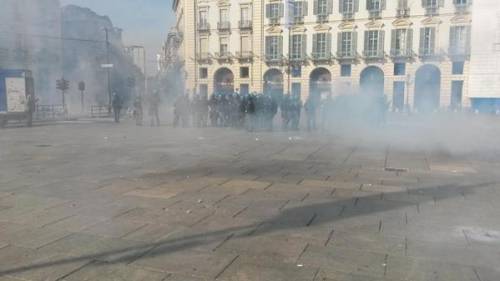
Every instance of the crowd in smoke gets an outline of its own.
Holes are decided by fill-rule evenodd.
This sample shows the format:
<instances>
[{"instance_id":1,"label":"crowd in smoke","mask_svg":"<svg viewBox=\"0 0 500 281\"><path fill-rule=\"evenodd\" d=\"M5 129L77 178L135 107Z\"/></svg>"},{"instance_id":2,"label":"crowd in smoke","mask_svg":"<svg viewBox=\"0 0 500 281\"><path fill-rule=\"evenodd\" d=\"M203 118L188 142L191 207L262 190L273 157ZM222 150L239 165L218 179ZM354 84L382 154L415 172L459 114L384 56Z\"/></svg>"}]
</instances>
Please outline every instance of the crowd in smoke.
<instances>
[{"instance_id":1,"label":"crowd in smoke","mask_svg":"<svg viewBox=\"0 0 500 281\"><path fill-rule=\"evenodd\" d=\"M355 122L380 125L385 122L388 105L385 96L347 95L342 95L334 97L331 94L322 99L317 95L311 95L303 102L299 96L289 95L275 95L258 93L241 94L237 92L231 93L217 92L208 97L197 94L189 95L189 93L180 96L175 100L173 124L174 127L193 127L202 128L210 126L243 129L250 131L297 130L301 129L301 123L309 131L320 129L327 130L335 123L348 122ZM149 102L150 115L157 115L158 110L156 102ZM135 112L141 112L137 117L142 117L142 106L139 101L134 102ZM279 123L278 128L275 123Z\"/></svg>"}]
</instances>

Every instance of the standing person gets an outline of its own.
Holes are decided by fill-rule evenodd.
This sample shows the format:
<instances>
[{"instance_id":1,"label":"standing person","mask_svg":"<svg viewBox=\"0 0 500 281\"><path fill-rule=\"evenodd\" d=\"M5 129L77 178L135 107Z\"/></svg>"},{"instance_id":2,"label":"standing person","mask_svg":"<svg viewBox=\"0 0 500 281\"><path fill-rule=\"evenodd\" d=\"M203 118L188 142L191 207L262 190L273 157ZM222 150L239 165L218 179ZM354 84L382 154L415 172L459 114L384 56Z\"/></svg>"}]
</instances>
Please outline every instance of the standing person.
<instances>
[{"instance_id":1,"label":"standing person","mask_svg":"<svg viewBox=\"0 0 500 281\"><path fill-rule=\"evenodd\" d=\"M143 115L142 98L139 96L135 98L134 105L134 116L136 121L136 125L138 126L142 126L143 119Z\"/></svg>"},{"instance_id":2,"label":"standing person","mask_svg":"<svg viewBox=\"0 0 500 281\"><path fill-rule=\"evenodd\" d=\"M329 93L326 99L323 100L321 104L321 130L326 130L327 128L328 122L332 119L331 117L334 105L334 101L331 93Z\"/></svg>"},{"instance_id":3,"label":"standing person","mask_svg":"<svg viewBox=\"0 0 500 281\"><path fill-rule=\"evenodd\" d=\"M256 110L256 96L254 95L250 95L245 103L245 119L246 127L249 132L253 132L255 130L255 126L256 120L255 122L256 116L255 118Z\"/></svg>"},{"instance_id":4,"label":"standing person","mask_svg":"<svg viewBox=\"0 0 500 281\"><path fill-rule=\"evenodd\" d=\"M151 120L151 126L160 126L159 109L159 108L161 101L160 97L159 92L158 90L155 90L151 96L150 98L149 105L149 113Z\"/></svg>"},{"instance_id":5,"label":"standing person","mask_svg":"<svg viewBox=\"0 0 500 281\"><path fill-rule=\"evenodd\" d=\"M286 94L283 99L280 106L280 109L282 121L282 128L285 132L286 131L288 130L291 117L291 111L290 113L291 105L290 95Z\"/></svg>"},{"instance_id":6,"label":"standing person","mask_svg":"<svg viewBox=\"0 0 500 281\"><path fill-rule=\"evenodd\" d=\"M316 99L311 96L313 95L310 95L306 101L305 105L304 106L306 113L307 121L307 125L308 131L316 130L316 124L317 106Z\"/></svg>"},{"instance_id":7,"label":"standing person","mask_svg":"<svg viewBox=\"0 0 500 281\"><path fill-rule=\"evenodd\" d=\"M113 93L112 98L112 106L114 114L114 121L117 123L121 122L120 121L120 112L122 108L123 104L123 102L121 98L117 93Z\"/></svg>"},{"instance_id":8,"label":"standing person","mask_svg":"<svg viewBox=\"0 0 500 281\"><path fill-rule=\"evenodd\" d=\"M209 111L209 102L206 95L199 97L199 109L198 107L199 112L198 115L199 113L200 126L203 128L207 127L207 118Z\"/></svg>"},{"instance_id":9,"label":"standing person","mask_svg":"<svg viewBox=\"0 0 500 281\"><path fill-rule=\"evenodd\" d=\"M208 102L209 112L210 123L212 127L217 127L217 121L218 117L217 108L217 99L215 94L214 92Z\"/></svg>"},{"instance_id":10,"label":"standing person","mask_svg":"<svg viewBox=\"0 0 500 281\"><path fill-rule=\"evenodd\" d=\"M201 125L201 123L200 116L201 118L200 111L200 102L199 97L197 94L193 94L193 97L191 103L191 118L193 123L193 127L198 127L198 129Z\"/></svg>"},{"instance_id":11,"label":"standing person","mask_svg":"<svg viewBox=\"0 0 500 281\"><path fill-rule=\"evenodd\" d=\"M292 130L297 131L299 128L300 121L302 108L302 102L299 96L296 96L292 98L290 105L289 111L291 115L290 120L291 118L291 124Z\"/></svg>"},{"instance_id":12,"label":"standing person","mask_svg":"<svg viewBox=\"0 0 500 281\"><path fill-rule=\"evenodd\" d=\"M29 94L27 97L27 118L28 118L27 122L27 126L30 127L32 126L33 120L33 116L36 110L36 104L37 100L34 96L34 94Z\"/></svg>"}]
</instances>

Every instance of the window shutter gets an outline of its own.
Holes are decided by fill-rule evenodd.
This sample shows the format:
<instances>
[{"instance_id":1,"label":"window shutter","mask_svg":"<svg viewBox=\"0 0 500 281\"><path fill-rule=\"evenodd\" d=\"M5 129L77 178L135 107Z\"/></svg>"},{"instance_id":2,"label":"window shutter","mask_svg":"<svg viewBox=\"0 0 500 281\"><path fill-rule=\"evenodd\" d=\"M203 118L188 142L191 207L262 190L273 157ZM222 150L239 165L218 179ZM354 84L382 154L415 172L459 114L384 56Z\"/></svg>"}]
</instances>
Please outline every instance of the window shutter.
<instances>
[{"instance_id":1,"label":"window shutter","mask_svg":"<svg viewBox=\"0 0 500 281\"><path fill-rule=\"evenodd\" d=\"M385 46L385 30L384 32L383 30L378 32L378 36L379 40L378 45L379 54L382 55L384 54Z\"/></svg>"},{"instance_id":2,"label":"window shutter","mask_svg":"<svg viewBox=\"0 0 500 281\"><path fill-rule=\"evenodd\" d=\"M449 48L452 49L456 47L456 30L457 30L455 26L451 26L453 27L450 27L449 40Z\"/></svg>"},{"instance_id":3,"label":"window shutter","mask_svg":"<svg viewBox=\"0 0 500 281\"><path fill-rule=\"evenodd\" d=\"M381 5L381 10L385 10L386 8L386 0L381 0L380 7Z\"/></svg>"},{"instance_id":4,"label":"window shutter","mask_svg":"<svg viewBox=\"0 0 500 281\"><path fill-rule=\"evenodd\" d=\"M312 48L313 46L312 50L313 54L316 54L318 52L317 47L317 36L318 38L317 34L313 34L313 44Z\"/></svg>"},{"instance_id":5,"label":"window shutter","mask_svg":"<svg viewBox=\"0 0 500 281\"><path fill-rule=\"evenodd\" d=\"M354 0L354 11L353 11L354 13L359 12L359 0Z\"/></svg>"},{"instance_id":6,"label":"window shutter","mask_svg":"<svg viewBox=\"0 0 500 281\"><path fill-rule=\"evenodd\" d=\"M431 44L430 44L431 46L431 50L435 51L436 49L436 40L435 42L436 34L436 30L435 28L431 28L431 38L430 40Z\"/></svg>"},{"instance_id":7,"label":"window shutter","mask_svg":"<svg viewBox=\"0 0 500 281\"><path fill-rule=\"evenodd\" d=\"M302 16L307 16L308 14L308 1L303 1L302 4L303 5L302 10Z\"/></svg>"},{"instance_id":8,"label":"window shutter","mask_svg":"<svg viewBox=\"0 0 500 281\"><path fill-rule=\"evenodd\" d=\"M327 4L327 12L328 14L332 14L333 12L333 0L326 0L328 1Z\"/></svg>"},{"instance_id":9,"label":"window shutter","mask_svg":"<svg viewBox=\"0 0 500 281\"><path fill-rule=\"evenodd\" d=\"M397 33L397 31L399 30L394 29L393 31L392 29L391 40L391 53L394 50L396 50Z\"/></svg>"},{"instance_id":10,"label":"window shutter","mask_svg":"<svg viewBox=\"0 0 500 281\"><path fill-rule=\"evenodd\" d=\"M279 3L279 15L280 17L284 17L284 3Z\"/></svg>"},{"instance_id":11,"label":"window shutter","mask_svg":"<svg viewBox=\"0 0 500 281\"><path fill-rule=\"evenodd\" d=\"M368 37L369 39L369 31L365 31L364 34L364 51L366 52L368 50L369 42Z\"/></svg>"},{"instance_id":12,"label":"window shutter","mask_svg":"<svg viewBox=\"0 0 500 281\"><path fill-rule=\"evenodd\" d=\"M466 49L467 55L469 55L471 50L471 26L467 26L466 31L467 32L466 39Z\"/></svg>"},{"instance_id":13,"label":"window shutter","mask_svg":"<svg viewBox=\"0 0 500 281\"><path fill-rule=\"evenodd\" d=\"M339 11L340 13L344 12L344 1L346 0L339 0Z\"/></svg>"},{"instance_id":14,"label":"window shutter","mask_svg":"<svg viewBox=\"0 0 500 281\"><path fill-rule=\"evenodd\" d=\"M349 51L352 51L354 56L358 55L357 54L358 46L357 48L358 37L358 33L355 31L353 31L352 34L352 50Z\"/></svg>"},{"instance_id":15,"label":"window shutter","mask_svg":"<svg viewBox=\"0 0 500 281\"><path fill-rule=\"evenodd\" d=\"M271 4L267 4L266 7L266 18L270 18L271 10Z\"/></svg>"},{"instance_id":16,"label":"window shutter","mask_svg":"<svg viewBox=\"0 0 500 281\"><path fill-rule=\"evenodd\" d=\"M413 50L413 29L408 29L407 32L407 38L406 38L408 54L412 54L411 53Z\"/></svg>"},{"instance_id":17,"label":"window shutter","mask_svg":"<svg viewBox=\"0 0 500 281\"><path fill-rule=\"evenodd\" d=\"M327 35L327 55L330 55L332 52L332 35L333 34L329 33Z\"/></svg>"},{"instance_id":18,"label":"window shutter","mask_svg":"<svg viewBox=\"0 0 500 281\"><path fill-rule=\"evenodd\" d=\"M366 8L368 11L371 7L371 0L366 0Z\"/></svg>"},{"instance_id":19,"label":"window shutter","mask_svg":"<svg viewBox=\"0 0 500 281\"><path fill-rule=\"evenodd\" d=\"M283 38L284 37L280 36L278 38L279 43L278 46L278 57L281 58L283 54Z\"/></svg>"},{"instance_id":20,"label":"window shutter","mask_svg":"<svg viewBox=\"0 0 500 281\"><path fill-rule=\"evenodd\" d=\"M303 34L305 35L302 35L302 58L305 58L307 55L307 35Z\"/></svg>"},{"instance_id":21,"label":"window shutter","mask_svg":"<svg viewBox=\"0 0 500 281\"><path fill-rule=\"evenodd\" d=\"M342 53L343 49L342 51L342 32L339 32L337 35L337 54L338 54Z\"/></svg>"},{"instance_id":22,"label":"window shutter","mask_svg":"<svg viewBox=\"0 0 500 281\"><path fill-rule=\"evenodd\" d=\"M266 44L265 46L265 50L266 56L267 58L270 54L270 49L271 37L267 36L265 39Z\"/></svg>"},{"instance_id":23,"label":"window shutter","mask_svg":"<svg viewBox=\"0 0 500 281\"><path fill-rule=\"evenodd\" d=\"M427 1L425 0L421 0L421 3L422 7L426 8L427 6Z\"/></svg>"},{"instance_id":24,"label":"window shutter","mask_svg":"<svg viewBox=\"0 0 500 281\"><path fill-rule=\"evenodd\" d=\"M444 7L444 0L439 0L439 7Z\"/></svg>"},{"instance_id":25,"label":"window shutter","mask_svg":"<svg viewBox=\"0 0 500 281\"><path fill-rule=\"evenodd\" d=\"M419 52L422 53L425 47L425 28L420 28L420 37L419 48Z\"/></svg>"},{"instance_id":26,"label":"window shutter","mask_svg":"<svg viewBox=\"0 0 500 281\"><path fill-rule=\"evenodd\" d=\"M313 5L314 3L313 10L313 14L316 15L318 14L318 1L320 0L314 0Z\"/></svg>"}]
</instances>

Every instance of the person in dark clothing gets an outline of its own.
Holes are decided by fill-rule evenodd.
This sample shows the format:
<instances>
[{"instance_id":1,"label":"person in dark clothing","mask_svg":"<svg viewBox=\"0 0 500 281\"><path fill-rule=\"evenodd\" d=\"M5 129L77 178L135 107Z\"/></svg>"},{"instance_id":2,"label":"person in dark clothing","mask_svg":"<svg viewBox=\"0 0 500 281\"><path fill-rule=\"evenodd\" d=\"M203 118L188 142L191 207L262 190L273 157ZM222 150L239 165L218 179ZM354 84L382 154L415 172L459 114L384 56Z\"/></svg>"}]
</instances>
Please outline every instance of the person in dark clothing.
<instances>
[{"instance_id":1,"label":"person in dark clothing","mask_svg":"<svg viewBox=\"0 0 500 281\"><path fill-rule=\"evenodd\" d=\"M291 99L289 94L285 95L280 105L280 109L282 121L282 128L285 132L286 131L289 129L289 125L291 117L291 111L290 113L291 105Z\"/></svg>"},{"instance_id":2,"label":"person in dark clothing","mask_svg":"<svg viewBox=\"0 0 500 281\"><path fill-rule=\"evenodd\" d=\"M179 96L176 101L174 105L174 127L178 127L181 125L184 127L188 127L189 111L190 106L189 101L188 93L185 95Z\"/></svg>"},{"instance_id":3,"label":"person in dark clothing","mask_svg":"<svg viewBox=\"0 0 500 281\"><path fill-rule=\"evenodd\" d=\"M120 114L123 104L123 102L121 98L117 93L113 93L112 100L112 106L114 114L114 121L117 123L121 122L120 121Z\"/></svg>"},{"instance_id":4,"label":"person in dark clothing","mask_svg":"<svg viewBox=\"0 0 500 281\"><path fill-rule=\"evenodd\" d=\"M308 131L316 130L316 123L317 107L317 103L315 98L311 96L309 96L304 106L306 113L307 121L307 125Z\"/></svg>"},{"instance_id":5,"label":"person in dark clothing","mask_svg":"<svg viewBox=\"0 0 500 281\"><path fill-rule=\"evenodd\" d=\"M149 113L151 120L151 126L160 126L159 110L159 106L161 102L160 95L158 91L156 91L150 96L149 105Z\"/></svg>"},{"instance_id":6,"label":"person in dark clothing","mask_svg":"<svg viewBox=\"0 0 500 281\"><path fill-rule=\"evenodd\" d=\"M138 126L142 126L143 119L143 115L142 98L139 96L135 98L134 105L134 117L136 121L136 125Z\"/></svg>"},{"instance_id":7,"label":"person in dark clothing","mask_svg":"<svg viewBox=\"0 0 500 281\"><path fill-rule=\"evenodd\" d=\"M296 96L291 99L289 107L291 126L292 130L298 131L300 122L302 107L302 102L299 96Z\"/></svg>"},{"instance_id":8,"label":"person in dark clothing","mask_svg":"<svg viewBox=\"0 0 500 281\"><path fill-rule=\"evenodd\" d=\"M245 117L246 129L250 132L254 131L255 130L256 106L256 99L255 95L250 95L246 101L245 104Z\"/></svg>"}]
</instances>

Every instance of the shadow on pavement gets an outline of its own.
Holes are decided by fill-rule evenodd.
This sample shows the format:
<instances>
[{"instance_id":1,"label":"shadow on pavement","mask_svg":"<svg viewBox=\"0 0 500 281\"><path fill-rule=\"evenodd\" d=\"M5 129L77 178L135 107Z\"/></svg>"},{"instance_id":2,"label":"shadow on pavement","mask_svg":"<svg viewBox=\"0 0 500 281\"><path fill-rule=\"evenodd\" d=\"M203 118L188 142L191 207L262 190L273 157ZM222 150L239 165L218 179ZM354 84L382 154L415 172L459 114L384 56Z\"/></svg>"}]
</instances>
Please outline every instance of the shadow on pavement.
<instances>
[{"instance_id":1,"label":"shadow on pavement","mask_svg":"<svg viewBox=\"0 0 500 281\"><path fill-rule=\"evenodd\" d=\"M493 185L493 181L471 185L445 185L432 187L412 189L407 191L394 192L390 195L425 195L418 197L423 200L407 201L388 201L380 200L380 194L375 194L361 198L364 200L374 200L382 203L372 205L368 208L355 208L355 210L339 214L338 209L353 205L353 198L285 209L277 217L254 224L238 227L228 228L210 232L201 233L180 238L167 239L152 243L145 243L141 245L103 252L17 267L0 271L0 276L55 266L88 261L87 265L100 266L94 261L104 261L108 264L116 264L120 263L129 264L145 257L154 257L169 253L180 251L226 239L230 234L232 238L242 238L252 236L257 236L281 230L293 229L315 225L330 223L343 219L365 215L371 213L377 213L423 203L432 200L438 201L473 194L476 189ZM308 220L304 221L298 218L312 217L314 221Z\"/></svg>"}]
</instances>

